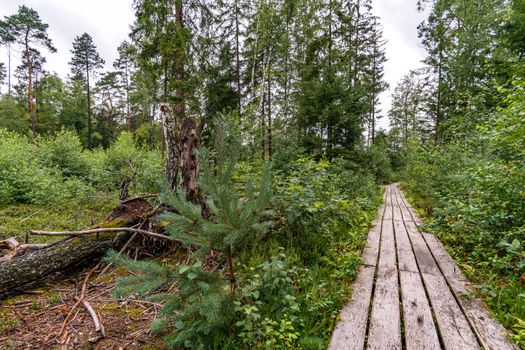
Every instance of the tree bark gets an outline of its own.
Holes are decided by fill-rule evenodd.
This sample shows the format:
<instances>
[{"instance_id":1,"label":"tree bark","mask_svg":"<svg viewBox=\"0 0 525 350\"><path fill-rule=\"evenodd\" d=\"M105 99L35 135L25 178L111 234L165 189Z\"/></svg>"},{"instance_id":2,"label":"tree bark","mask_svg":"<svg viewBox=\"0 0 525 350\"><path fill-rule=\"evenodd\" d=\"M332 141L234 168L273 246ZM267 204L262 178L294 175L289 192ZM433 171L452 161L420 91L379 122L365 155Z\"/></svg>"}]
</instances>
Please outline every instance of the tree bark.
<instances>
[{"instance_id":1,"label":"tree bark","mask_svg":"<svg viewBox=\"0 0 525 350\"><path fill-rule=\"evenodd\" d=\"M239 117L241 117L241 110L242 106L241 101L241 86L240 63L240 51L239 38L240 34L239 27L239 11L238 0L235 0L235 22L236 30L235 34L236 42L236 73L237 87L238 97L237 95L238 111Z\"/></svg>"},{"instance_id":2,"label":"tree bark","mask_svg":"<svg viewBox=\"0 0 525 350\"><path fill-rule=\"evenodd\" d=\"M11 46L8 42L7 46L8 58L8 95L11 96Z\"/></svg>"},{"instance_id":3,"label":"tree bark","mask_svg":"<svg viewBox=\"0 0 525 350\"><path fill-rule=\"evenodd\" d=\"M439 131L441 115L441 91L442 69L442 52L440 49L439 54L438 72L437 93L437 98L436 96L437 101L436 112L435 133L435 143L437 144L439 141Z\"/></svg>"},{"instance_id":4,"label":"tree bark","mask_svg":"<svg viewBox=\"0 0 525 350\"><path fill-rule=\"evenodd\" d=\"M65 269L79 263L98 257L106 252L109 248L116 248L125 243L129 233L124 234L112 235L89 236L75 237L63 240L46 248L34 251L12 259L11 261L0 265L0 298L4 298L9 295L19 292L21 288L28 284L39 280L51 274Z\"/></svg>"},{"instance_id":5,"label":"tree bark","mask_svg":"<svg viewBox=\"0 0 525 350\"><path fill-rule=\"evenodd\" d=\"M272 158L273 150L272 127L272 115L271 92L271 66L270 64L268 68L269 70L268 75L267 90L268 108L267 113L268 117L267 124L267 142L268 154L268 158L271 162Z\"/></svg>"},{"instance_id":6,"label":"tree bark","mask_svg":"<svg viewBox=\"0 0 525 350\"><path fill-rule=\"evenodd\" d=\"M26 32L25 41L25 55L26 63L28 71L28 97L27 95L28 103L28 110L31 120L31 127L33 141L36 137L36 117L35 112L33 106L33 88L32 81L33 69L29 49L29 28Z\"/></svg>"},{"instance_id":7,"label":"tree bark","mask_svg":"<svg viewBox=\"0 0 525 350\"><path fill-rule=\"evenodd\" d=\"M170 187L175 192L178 184L177 181L178 174L180 153L178 149L180 129L180 127L169 106L167 103L161 103L160 108L162 117L163 133L163 143L166 154L165 167L165 172L168 183Z\"/></svg>"},{"instance_id":8,"label":"tree bark","mask_svg":"<svg viewBox=\"0 0 525 350\"><path fill-rule=\"evenodd\" d=\"M92 150L92 122L91 109L90 98L91 100L90 92L89 71L89 62L88 64L89 59L86 59L86 78L87 98L87 102L88 122L88 149Z\"/></svg>"}]
</instances>

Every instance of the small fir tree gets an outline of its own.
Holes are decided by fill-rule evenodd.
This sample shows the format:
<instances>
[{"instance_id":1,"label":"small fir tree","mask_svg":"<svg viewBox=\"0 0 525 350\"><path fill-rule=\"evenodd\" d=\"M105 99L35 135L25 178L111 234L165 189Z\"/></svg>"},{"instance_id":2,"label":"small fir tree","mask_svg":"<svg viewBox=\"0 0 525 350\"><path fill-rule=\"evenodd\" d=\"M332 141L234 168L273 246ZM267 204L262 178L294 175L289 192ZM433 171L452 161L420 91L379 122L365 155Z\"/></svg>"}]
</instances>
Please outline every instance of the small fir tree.
<instances>
[{"instance_id":1,"label":"small fir tree","mask_svg":"<svg viewBox=\"0 0 525 350\"><path fill-rule=\"evenodd\" d=\"M228 333L234 319L237 282L234 266L234 256L247 242L252 242L265 233L271 225L271 221L265 220L273 214L267 208L272 194L269 167L264 170L259 189L248 183L242 191L233 180L237 151L240 144L236 138L228 135L229 124L222 118L216 127L215 151L211 154L200 153L207 159L200 184L205 194L210 214L209 218L204 219L202 215L202 207L187 201L185 193L165 191L162 197L164 203L176 209L177 213L165 213L160 218L169 223L166 230L171 236L185 245L193 248L195 264L172 266L150 261L137 261L111 253L107 259L134 272L135 275L117 280L115 295L120 296L135 293L142 295L153 295L151 299L163 302L162 315L152 326L153 330L167 332L166 342L169 347L184 346L189 348L204 349L219 344L222 334ZM205 271L202 264L203 259L212 252L218 252L225 262L225 274Z\"/></svg>"}]
</instances>

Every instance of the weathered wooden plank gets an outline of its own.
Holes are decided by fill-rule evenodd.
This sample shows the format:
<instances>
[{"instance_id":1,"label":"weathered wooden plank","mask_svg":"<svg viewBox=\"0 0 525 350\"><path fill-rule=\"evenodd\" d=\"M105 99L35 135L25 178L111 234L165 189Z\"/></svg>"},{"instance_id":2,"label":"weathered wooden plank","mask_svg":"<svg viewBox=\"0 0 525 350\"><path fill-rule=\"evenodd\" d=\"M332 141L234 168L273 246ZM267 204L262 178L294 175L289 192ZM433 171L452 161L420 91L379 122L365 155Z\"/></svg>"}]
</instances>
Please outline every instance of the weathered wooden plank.
<instances>
[{"instance_id":1,"label":"weathered wooden plank","mask_svg":"<svg viewBox=\"0 0 525 350\"><path fill-rule=\"evenodd\" d=\"M404 204L411 213L413 221L406 221L405 226L413 246L416 257L430 301L439 328L441 333L443 344L446 350L475 349L481 349L477 339L460 307L457 303L431 252L425 240L417 227L418 218L416 213L412 211L401 192L398 189L397 196L398 200Z\"/></svg>"},{"instance_id":2,"label":"weathered wooden plank","mask_svg":"<svg viewBox=\"0 0 525 350\"><path fill-rule=\"evenodd\" d=\"M341 312L340 319L333 333L328 350L339 350L348 349L363 350L365 341L367 321L374 280L374 276L375 268L371 266L361 266L356 280L352 286L353 293L350 302L345 306Z\"/></svg>"},{"instance_id":3,"label":"weathered wooden plank","mask_svg":"<svg viewBox=\"0 0 525 350\"><path fill-rule=\"evenodd\" d=\"M396 243L398 260L398 267L400 271L408 271L415 272L419 273L419 271L414 254L412 250L412 246L407 234L403 221L394 221L394 227Z\"/></svg>"},{"instance_id":4,"label":"weathered wooden plank","mask_svg":"<svg viewBox=\"0 0 525 350\"><path fill-rule=\"evenodd\" d=\"M491 316L481 300L474 296L472 289L469 282L464 276L455 262L448 253L440 241L434 236L430 234L423 234L424 237L444 275L459 303L474 329L481 343L486 350L516 350L519 348L514 343L507 338L508 331L498 322Z\"/></svg>"},{"instance_id":5,"label":"weathered wooden plank","mask_svg":"<svg viewBox=\"0 0 525 350\"><path fill-rule=\"evenodd\" d=\"M419 226L422 222L420 217L417 213L412 207L409 203L408 201L401 191L398 186L396 186L397 194L398 192L401 201L400 205L404 206L404 207L408 213L410 213L410 220L409 219L407 216L405 221L413 221Z\"/></svg>"},{"instance_id":6,"label":"weathered wooden plank","mask_svg":"<svg viewBox=\"0 0 525 350\"><path fill-rule=\"evenodd\" d=\"M440 332L445 350L479 350L480 346L468 322L446 283L445 278L441 275L433 275L422 273L423 278Z\"/></svg>"},{"instance_id":7,"label":"weathered wooden plank","mask_svg":"<svg viewBox=\"0 0 525 350\"><path fill-rule=\"evenodd\" d=\"M368 344L367 349L401 349L401 331L400 318L397 268L381 269L378 273L374 295L374 301L372 306L371 321L368 337Z\"/></svg>"},{"instance_id":8,"label":"weathered wooden plank","mask_svg":"<svg viewBox=\"0 0 525 350\"><path fill-rule=\"evenodd\" d=\"M405 226L407 230L407 233L410 238L419 268L420 272L435 275L442 275L426 243L414 222L405 222Z\"/></svg>"},{"instance_id":9,"label":"weathered wooden plank","mask_svg":"<svg viewBox=\"0 0 525 350\"><path fill-rule=\"evenodd\" d=\"M379 245L381 234L381 225L382 227L381 221L375 221L373 222L368 235L366 247L364 249L362 255L364 265L376 266L379 249Z\"/></svg>"},{"instance_id":10,"label":"weathered wooden plank","mask_svg":"<svg viewBox=\"0 0 525 350\"><path fill-rule=\"evenodd\" d=\"M393 225L391 220L384 220L381 238L381 247L380 251L378 271L372 307L367 349L401 349L401 325L400 318L398 273L396 263L396 253L395 249Z\"/></svg>"},{"instance_id":11,"label":"weathered wooden plank","mask_svg":"<svg viewBox=\"0 0 525 350\"><path fill-rule=\"evenodd\" d=\"M400 271L400 281L402 298L404 322L406 350L427 349L441 349L436 328L433 320L431 311L419 272Z\"/></svg>"},{"instance_id":12,"label":"weathered wooden plank","mask_svg":"<svg viewBox=\"0 0 525 350\"><path fill-rule=\"evenodd\" d=\"M470 284L461 272L459 268L440 241L433 235L425 233L421 233L426 242L443 274L454 292L463 297L472 298L471 290L467 287Z\"/></svg>"},{"instance_id":13,"label":"weathered wooden plank","mask_svg":"<svg viewBox=\"0 0 525 350\"><path fill-rule=\"evenodd\" d=\"M386 192L385 203L385 210L383 216L383 222L386 221L391 221L393 217L393 213L392 190L393 192L392 186L388 186L385 192Z\"/></svg>"},{"instance_id":14,"label":"weathered wooden plank","mask_svg":"<svg viewBox=\"0 0 525 350\"><path fill-rule=\"evenodd\" d=\"M396 221L403 221L403 218L401 210L396 198L396 193L394 192L392 196L393 208L393 220Z\"/></svg>"},{"instance_id":15,"label":"weathered wooden plank","mask_svg":"<svg viewBox=\"0 0 525 350\"><path fill-rule=\"evenodd\" d=\"M403 221L413 221L413 218L411 212L410 212L405 204L404 200L406 200L404 196L398 187L396 187L396 202L400 209L402 217L403 217Z\"/></svg>"}]
</instances>

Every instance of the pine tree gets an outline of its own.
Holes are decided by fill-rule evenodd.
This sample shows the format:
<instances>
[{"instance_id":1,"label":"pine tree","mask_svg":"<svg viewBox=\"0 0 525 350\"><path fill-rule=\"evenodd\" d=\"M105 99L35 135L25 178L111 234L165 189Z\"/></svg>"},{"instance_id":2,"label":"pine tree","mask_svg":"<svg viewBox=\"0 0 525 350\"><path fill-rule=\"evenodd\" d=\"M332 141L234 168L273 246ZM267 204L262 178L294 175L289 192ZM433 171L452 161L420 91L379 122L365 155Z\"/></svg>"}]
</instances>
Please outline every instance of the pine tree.
<instances>
[{"instance_id":1,"label":"pine tree","mask_svg":"<svg viewBox=\"0 0 525 350\"><path fill-rule=\"evenodd\" d=\"M143 295L154 294L154 299L164 303L161 310L162 316L152 326L153 330L168 331L165 341L169 347L184 346L189 348L204 349L212 348L220 343L221 335L225 333L233 322L234 300L238 298L234 256L244 245L252 243L265 234L272 222L266 219L274 213L267 209L272 194L271 189L269 167L264 171L260 186L257 190L249 183L242 192L238 191L232 179L238 154L239 140L227 132L231 129L231 124L220 120L216 127L216 140L214 153L205 164L205 169L200 185L206 194L207 204L210 214L207 220L203 218L202 207L187 200L186 194L179 190L174 194L168 185L161 198L166 205L177 209L177 213L168 212L160 216L162 220L169 223L166 229L170 236L184 245L192 248L192 256L197 262L191 265L180 265L176 267L149 261L139 262L110 253L109 259L134 272L134 276L124 278L119 280L116 285L117 295L136 293ZM205 257L213 251L218 253L225 262L226 275L204 271L202 265ZM163 287L177 285L178 292L162 293ZM211 158L217 159L215 165Z\"/></svg>"},{"instance_id":2,"label":"pine tree","mask_svg":"<svg viewBox=\"0 0 525 350\"><path fill-rule=\"evenodd\" d=\"M36 11L22 4L16 14L5 17L5 21L0 21L0 41L9 44L13 44L21 47L23 51L23 64L27 71L27 100L28 110L31 120L31 131L34 139L36 136L36 112L34 107L33 84L33 80L35 64L33 60L34 46L38 46L46 48L50 52L56 52L56 50L47 34L48 25L42 22Z\"/></svg>"},{"instance_id":3,"label":"pine tree","mask_svg":"<svg viewBox=\"0 0 525 350\"><path fill-rule=\"evenodd\" d=\"M88 33L85 33L80 36L75 37L73 44L73 48L71 52L73 56L70 62L71 70L74 76L83 80L85 84L86 94L86 108L87 114L88 134L87 143L88 149L91 149L93 145L92 138L93 131L91 101L91 93L90 80L98 69L102 68L105 62L100 56L97 50L92 38Z\"/></svg>"}]
</instances>

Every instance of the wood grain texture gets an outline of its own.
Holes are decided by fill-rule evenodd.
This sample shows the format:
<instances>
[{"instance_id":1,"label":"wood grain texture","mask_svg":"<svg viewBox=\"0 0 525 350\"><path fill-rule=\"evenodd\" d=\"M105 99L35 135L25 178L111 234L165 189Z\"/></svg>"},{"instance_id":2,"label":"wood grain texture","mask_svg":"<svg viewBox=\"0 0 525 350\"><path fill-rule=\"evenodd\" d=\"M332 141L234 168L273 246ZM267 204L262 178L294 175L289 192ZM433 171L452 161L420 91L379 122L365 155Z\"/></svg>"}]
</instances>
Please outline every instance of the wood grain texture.
<instances>
[{"instance_id":1,"label":"wood grain texture","mask_svg":"<svg viewBox=\"0 0 525 350\"><path fill-rule=\"evenodd\" d=\"M375 268L371 266L361 266L359 270L359 274L352 286L353 293L350 302L345 306L341 312L340 317L331 339L328 350L341 350L345 349L352 350L361 350L364 348L368 315L372 292Z\"/></svg>"},{"instance_id":2,"label":"wood grain texture","mask_svg":"<svg viewBox=\"0 0 525 350\"><path fill-rule=\"evenodd\" d=\"M445 279L442 275L433 275L422 273L423 280L427 290L432 308L439 328L444 346L446 350L479 350L480 346L467 320L447 285Z\"/></svg>"},{"instance_id":3,"label":"wood grain texture","mask_svg":"<svg viewBox=\"0 0 525 350\"><path fill-rule=\"evenodd\" d=\"M362 255L363 259L363 264L371 266L376 266L377 262L377 259L379 251L379 246L381 235L381 221L375 221L372 225L369 232L367 240L366 246L363 251Z\"/></svg>"},{"instance_id":4,"label":"wood grain texture","mask_svg":"<svg viewBox=\"0 0 525 350\"><path fill-rule=\"evenodd\" d=\"M435 325L433 319L430 307L419 272L400 271L400 279L403 309L406 350L426 349L430 350L437 349L441 349Z\"/></svg>"},{"instance_id":5,"label":"wood grain texture","mask_svg":"<svg viewBox=\"0 0 525 350\"><path fill-rule=\"evenodd\" d=\"M353 286L354 293L348 305L344 308L331 340L329 349L346 349L357 350L370 349L393 350L402 348L409 350L429 349L460 350L518 350L517 346L507 339L505 328L490 316L480 299L474 296L470 284L438 239L432 235L421 232L419 228L420 219L396 185L385 187L384 200L379 216L371 225L366 247L363 251L363 264L360 268L358 277Z\"/></svg>"},{"instance_id":6,"label":"wood grain texture","mask_svg":"<svg viewBox=\"0 0 525 350\"><path fill-rule=\"evenodd\" d=\"M448 253L443 245L435 236L428 234L423 234L425 239L433 253L439 266L465 314L472 325L481 343L486 350L490 350L509 349L518 350L518 347L507 337L508 331L491 316L481 300L475 296L469 282L464 276L455 262Z\"/></svg>"},{"instance_id":7,"label":"wood grain texture","mask_svg":"<svg viewBox=\"0 0 525 350\"><path fill-rule=\"evenodd\" d=\"M392 221L384 218L381 239L381 244L377 277L371 314L370 325L367 349L401 349L401 329L398 280L398 272L396 262L396 254L393 225Z\"/></svg>"},{"instance_id":8,"label":"wood grain texture","mask_svg":"<svg viewBox=\"0 0 525 350\"><path fill-rule=\"evenodd\" d=\"M407 271L414 272L418 273L419 271L414 254L412 250L412 246L405 228L403 221L394 221L394 228L396 240L397 253L398 257L398 267L400 271Z\"/></svg>"}]
</instances>

